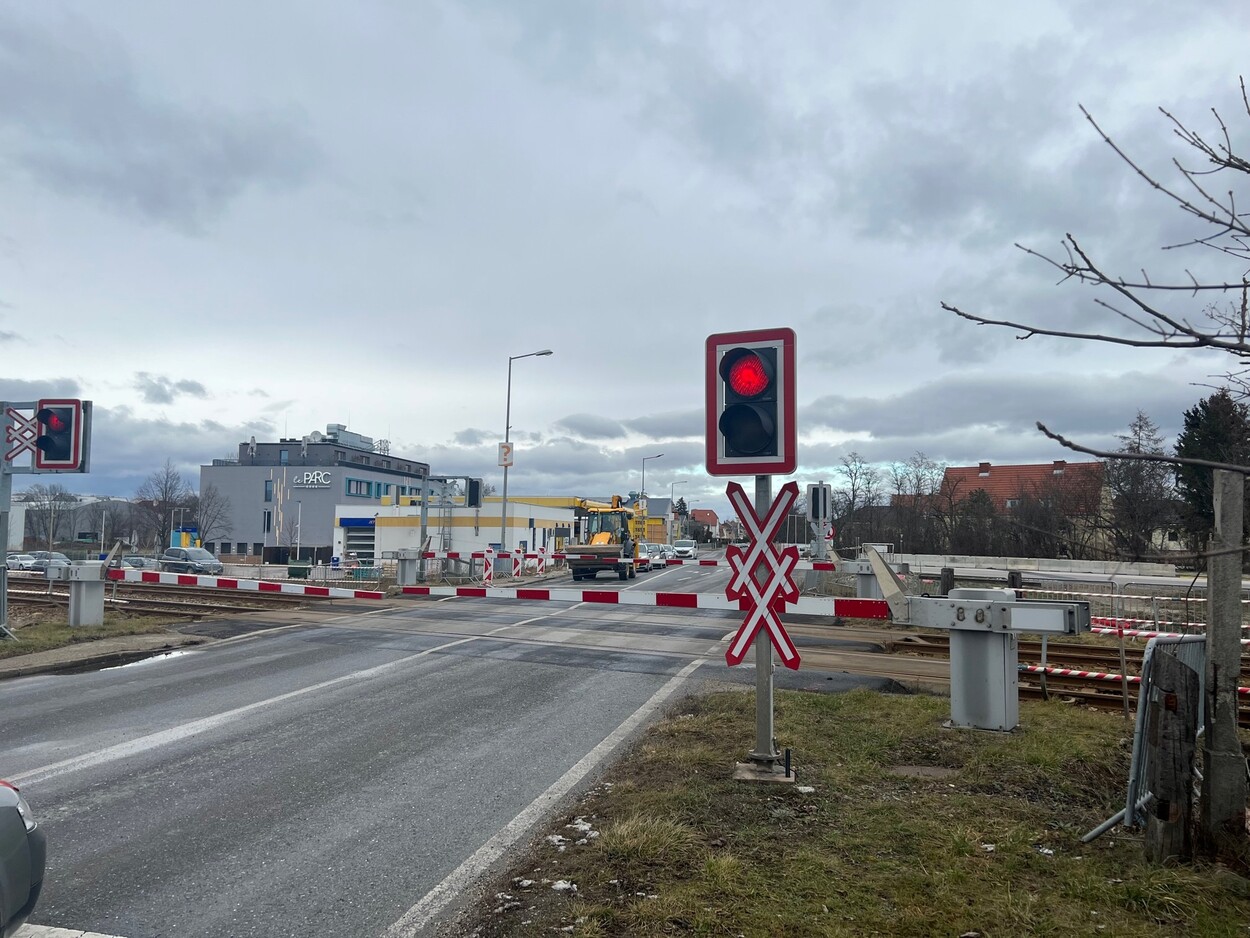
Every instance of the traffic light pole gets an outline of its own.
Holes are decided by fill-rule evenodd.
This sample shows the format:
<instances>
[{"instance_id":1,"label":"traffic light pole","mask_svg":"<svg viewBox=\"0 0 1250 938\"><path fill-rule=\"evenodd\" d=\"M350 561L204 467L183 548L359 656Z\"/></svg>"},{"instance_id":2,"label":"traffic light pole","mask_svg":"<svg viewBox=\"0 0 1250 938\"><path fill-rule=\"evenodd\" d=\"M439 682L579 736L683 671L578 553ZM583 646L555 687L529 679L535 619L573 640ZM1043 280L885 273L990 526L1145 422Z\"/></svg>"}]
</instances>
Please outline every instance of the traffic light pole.
<instances>
[{"instance_id":1,"label":"traffic light pole","mask_svg":"<svg viewBox=\"0 0 1250 938\"><path fill-rule=\"evenodd\" d=\"M756 746L747 756L762 769L773 770L779 758L774 739L774 693L773 676L774 666L772 642L766 629L761 628L754 637L756 677ZM760 519L766 516L772 504L771 475L756 475L755 480L755 508ZM751 570L747 575L755 577L757 571Z\"/></svg>"},{"instance_id":2,"label":"traffic light pole","mask_svg":"<svg viewBox=\"0 0 1250 938\"><path fill-rule=\"evenodd\" d=\"M12 475L10 471L9 461L5 458L0 465L0 531L4 539L6 558L9 545L9 531L10 527ZM9 628L7 596L8 582L7 562L0 570L0 637L16 640L16 637ZM6 413L0 423L7 429L11 424L10 419Z\"/></svg>"}]
</instances>

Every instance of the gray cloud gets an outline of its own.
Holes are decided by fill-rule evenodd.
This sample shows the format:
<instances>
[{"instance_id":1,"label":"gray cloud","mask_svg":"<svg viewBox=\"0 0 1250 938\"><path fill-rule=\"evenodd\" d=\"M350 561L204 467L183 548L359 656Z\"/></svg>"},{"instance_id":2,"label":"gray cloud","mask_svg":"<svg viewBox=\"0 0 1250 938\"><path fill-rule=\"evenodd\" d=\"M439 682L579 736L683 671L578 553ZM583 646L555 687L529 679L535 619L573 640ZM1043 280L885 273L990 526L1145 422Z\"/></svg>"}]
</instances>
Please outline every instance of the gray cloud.
<instances>
[{"instance_id":1,"label":"gray cloud","mask_svg":"<svg viewBox=\"0 0 1250 938\"><path fill-rule=\"evenodd\" d=\"M488 442L494 438L494 435L488 431L472 428L467 428L458 432L453 435L453 440L457 445L464 446L477 446Z\"/></svg>"},{"instance_id":2,"label":"gray cloud","mask_svg":"<svg viewBox=\"0 0 1250 938\"><path fill-rule=\"evenodd\" d=\"M659 440L675 437L686 437L701 436L704 431L704 410L700 408L677 412L668 412L637 417L624 421L624 425L634 432Z\"/></svg>"},{"instance_id":3,"label":"gray cloud","mask_svg":"<svg viewBox=\"0 0 1250 938\"><path fill-rule=\"evenodd\" d=\"M185 395L201 398L207 397L207 389L199 382L187 379L175 381L166 376L141 372L136 373L134 386L139 392L146 403L171 404L178 396Z\"/></svg>"},{"instance_id":4,"label":"gray cloud","mask_svg":"<svg viewBox=\"0 0 1250 938\"><path fill-rule=\"evenodd\" d=\"M288 187L304 180L317 157L299 118L291 113L227 112L205 104L175 104L148 89L117 36L70 15L39 24L7 8L0 13L0 126L0 154L51 190L92 199L116 210L197 232L217 217L241 192L253 185Z\"/></svg>"},{"instance_id":5,"label":"gray cloud","mask_svg":"<svg viewBox=\"0 0 1250 938\"><path fill-rule=\"evenodd\" d=\"M620 421L607 417L589 414L573 414L556 421L554 425L557 429L564 429L576 436L597 440L618 439L626 436L625 428Z\"/></svg>"},{"instance_id":6,"label":"gray cloud","mask_svg":"<svg viewBox=\"0 0 1250 938\"><path fill-rule=\"evenodd\" d=\"M66 378L31 381L27 380L0 379L0 401L36 400L43 398L74 398L80 396L80 384L76 379Z\"/></svg>"}]
</instances>

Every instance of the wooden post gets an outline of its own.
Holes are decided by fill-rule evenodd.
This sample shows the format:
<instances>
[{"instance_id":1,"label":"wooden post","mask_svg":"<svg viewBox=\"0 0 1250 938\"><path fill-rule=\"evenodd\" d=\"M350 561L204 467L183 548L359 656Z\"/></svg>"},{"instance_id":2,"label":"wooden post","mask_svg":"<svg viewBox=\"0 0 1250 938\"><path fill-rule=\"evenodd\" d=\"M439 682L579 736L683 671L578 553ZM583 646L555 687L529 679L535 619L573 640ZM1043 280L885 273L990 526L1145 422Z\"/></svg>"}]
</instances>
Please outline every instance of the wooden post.
<instances>
[{"instance_id":1,"label":"wooden post","mask_svg":"<svg viewBox=\"0 0 1250 938\"><path fill-rule=\"evenodd\" d=\"M1238 687L1240 674L1242 622L1241 603L1243 506L1245 475L1224 470L1214 470L1213 486L1215 526L1210 546L1212 553L1208 565L1208 623L1206 645L1206 724L1201 805L1202 848L1211 855L1240 854L1247 837L1245 824L1247 792L1246 763L1238 736Z\"/></svg>"},{"instance_id":2,"label":"wooden post","mask_svg":"<svg viewBox=\"0 0 1250 938\"><path fill-rule=\"evenodd\" d=\"M1158 652L1153 658L1153 689L1148 705L1147 743L1149 755L1148 789L1153 797L1147 812L1145 850L1147 861L1158 864L1176 860L1187 861L1192 858L1191 822L1194 760L1199 698L1198 675L1169 652Z\"/></svg>"},{"instance_id":3,"label":"wooden post","mask_svg":"<svg viewBox=\"0 0 1250 938\"><path fill-rule=\"evenodd\" d=\"M939 591L941 596L947 596L954 587L955 583L954 568L950 567L942 567L940 573L940 582Z\"/></svg>"}]
</instances>

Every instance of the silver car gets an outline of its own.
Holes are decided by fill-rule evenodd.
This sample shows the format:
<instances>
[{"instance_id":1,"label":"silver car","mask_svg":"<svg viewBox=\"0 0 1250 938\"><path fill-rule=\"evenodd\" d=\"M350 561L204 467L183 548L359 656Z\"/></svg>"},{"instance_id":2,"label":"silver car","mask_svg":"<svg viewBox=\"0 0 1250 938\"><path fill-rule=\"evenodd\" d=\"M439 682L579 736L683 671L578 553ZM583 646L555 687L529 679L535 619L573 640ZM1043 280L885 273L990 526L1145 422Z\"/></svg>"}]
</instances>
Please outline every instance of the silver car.
<instances>
[{"instance_id":1,"label":"silver car","mask_svg":"<svg viewBox=\"0 0 1250 938\"><path fill-rule=\"evenodd\" d=\"M17 571L30 570L35 558L30 554L19 553L17 554L11 554L6 557L6 566L8 570Z\"/></svg>"},{"instance_id":2,"label":"silver car","mask_svg":"<svg viewBox=\"0 0 1250 938\"><path fill-rule=\"evenodd\" d=\"M30 808L16 787L8 782L0 780L0 938L9 938L15 934L35 908L43 883L46 861L46 841L44 833L39 827Z\"/></svg>"},{"instance_id":3,"label":"silver car","mask_svg":"<svg viewBox=\"0 0 1250 938\"><path fill-rule=\"evenodd\" d=\"M698 550L696 541L688 539L681 539L674 542L676 557L680 559L697 559L698 555Z\"/></svg>"}]
</instances>

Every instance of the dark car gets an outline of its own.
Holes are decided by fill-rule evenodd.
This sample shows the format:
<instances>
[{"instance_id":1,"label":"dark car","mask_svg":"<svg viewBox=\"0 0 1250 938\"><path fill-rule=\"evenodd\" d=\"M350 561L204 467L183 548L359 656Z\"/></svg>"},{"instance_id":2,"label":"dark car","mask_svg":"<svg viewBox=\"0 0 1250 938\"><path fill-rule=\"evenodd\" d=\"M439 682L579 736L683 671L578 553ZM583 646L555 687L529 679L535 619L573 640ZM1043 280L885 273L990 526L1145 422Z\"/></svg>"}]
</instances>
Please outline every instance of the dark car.
<instances>
[{"instance_id":1,"label":"dark car","mask_svg":"<svg viewBox=\"0 0 1250 938\"><path fill-rule=\"evenodd\" d=\"M162 571L180 573L217 575L224 572L224 566L213 554L202 548L171 548L166 550L160 559L159 566Z\"/></svg>"},{"instance_id":2,"label":"dark car","mask_svg":"<svg viewBox=\"0 0 1250 938\"><path fill-rule=\"evenodd\" d=\"M58 552L36 551L32 553L33 559L28 569L42 573L46 573L48 566L68 566L73 563L65 554Z\"/></svg>"},{"instance_id":3,"label":"dark car","mask_svg":"<svg viewBox=\"0 0 1250 938\"><path fill-rule=\"evenodd\" d=\"M131 555L121 558L124 564L136 569L158 569L160 565L156 559L135 555Z\"/></svg>"},{"instance_id":4,"label":"dark car","mask_svg":"<svg viewBox=\"0 0 1250 938\"><path fill-rule=\"evenodd\" d=\"M26 921L36 905L41 890L46 864L46 842L44 833L36 822L29 806L14 785L0 779L0 938L11 938Z\"/></svg>"}]
</instances>

